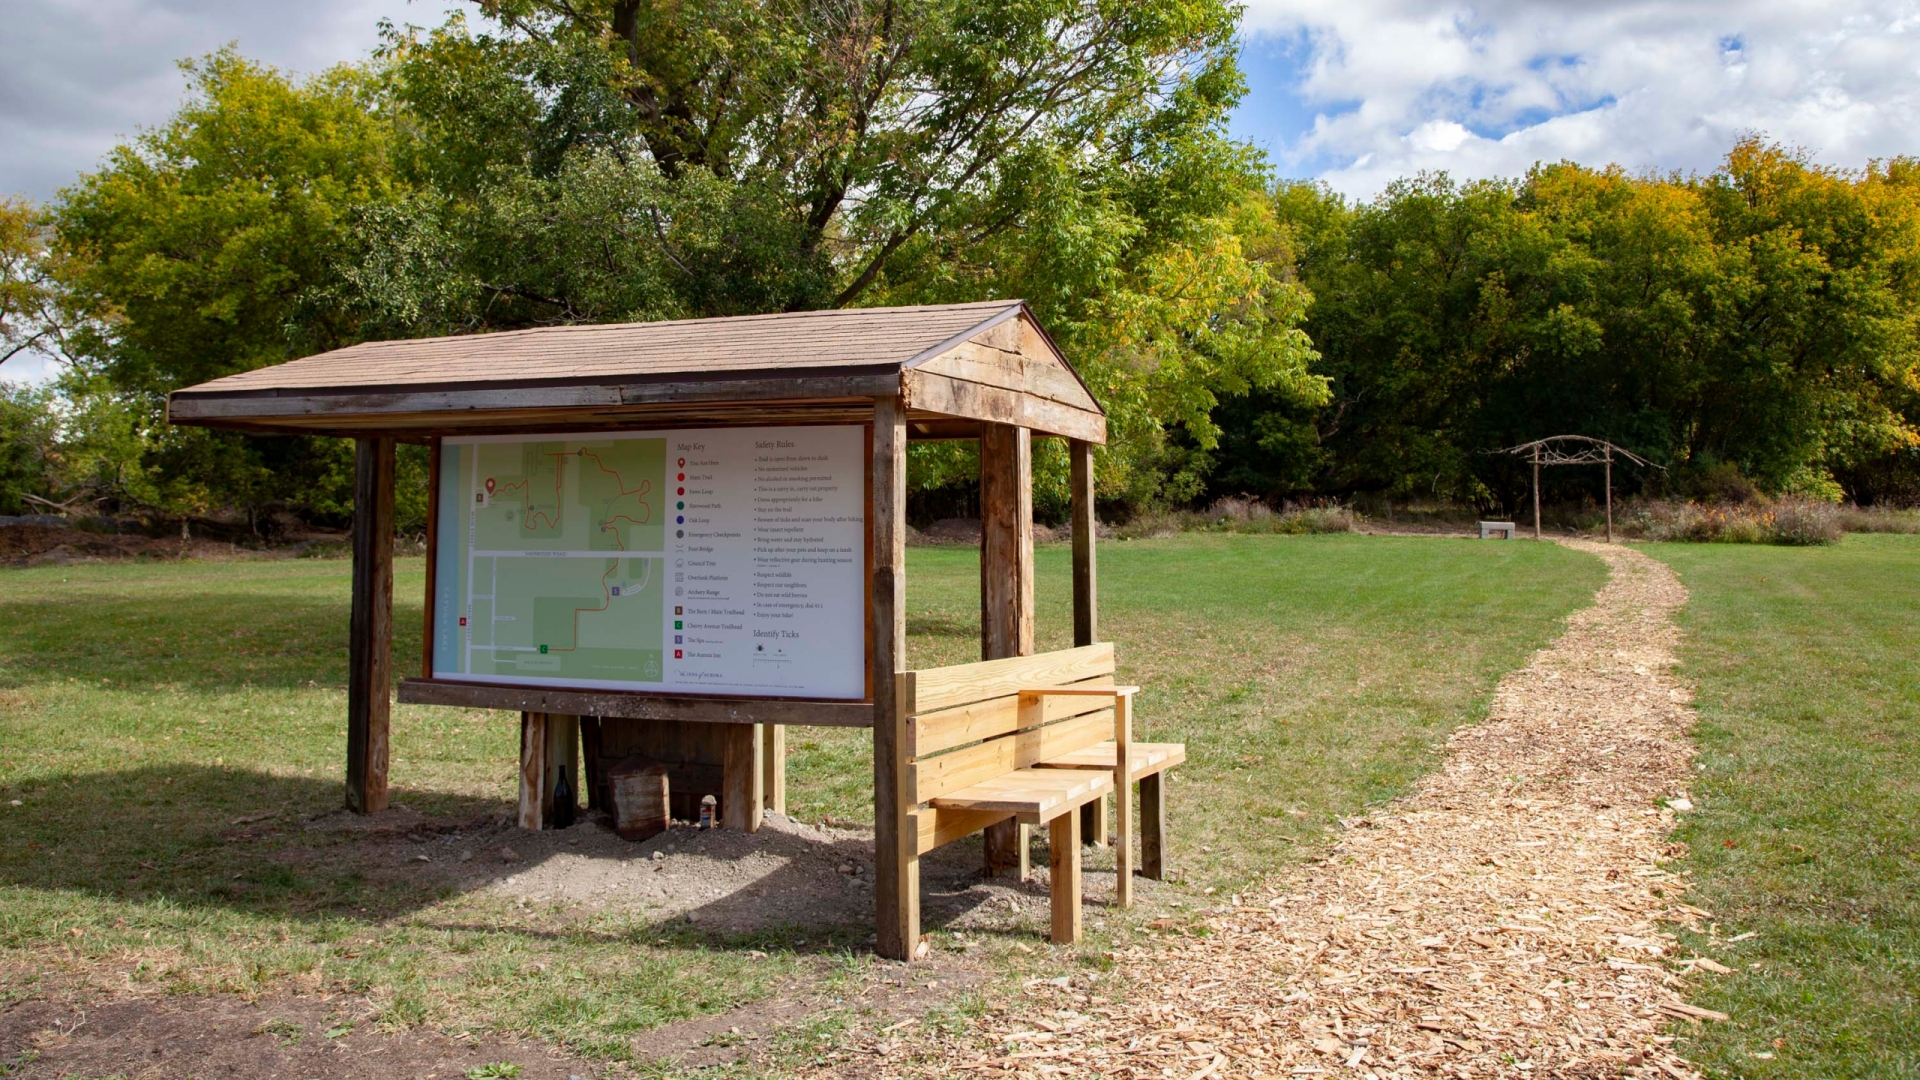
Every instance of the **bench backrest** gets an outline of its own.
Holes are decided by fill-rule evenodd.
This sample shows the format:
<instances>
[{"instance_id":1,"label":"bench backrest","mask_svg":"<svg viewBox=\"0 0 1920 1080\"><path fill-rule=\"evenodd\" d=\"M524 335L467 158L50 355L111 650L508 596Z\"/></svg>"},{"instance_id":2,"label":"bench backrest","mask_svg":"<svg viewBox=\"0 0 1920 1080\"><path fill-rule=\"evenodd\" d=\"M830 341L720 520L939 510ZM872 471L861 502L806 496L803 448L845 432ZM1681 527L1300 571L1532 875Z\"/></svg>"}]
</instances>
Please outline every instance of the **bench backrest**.
<instances>
[{"instance_id":1,"label":"bench backrest","mask_svg":"<svg viewBox=\"0 0 1920 1080\"><path fill-rule=\"evenodd\" d=\"M897 674L898 699L907 721L903 751L908 760L906 802L921 803L1051 757L1086 748L1115 737L1112 702L1098 697L1057 697L1021 700L1019 689L1079 684L1114 685L1115 657L1112 643L1101 643L1067 650Z\"/></svg>"}]
</instances>

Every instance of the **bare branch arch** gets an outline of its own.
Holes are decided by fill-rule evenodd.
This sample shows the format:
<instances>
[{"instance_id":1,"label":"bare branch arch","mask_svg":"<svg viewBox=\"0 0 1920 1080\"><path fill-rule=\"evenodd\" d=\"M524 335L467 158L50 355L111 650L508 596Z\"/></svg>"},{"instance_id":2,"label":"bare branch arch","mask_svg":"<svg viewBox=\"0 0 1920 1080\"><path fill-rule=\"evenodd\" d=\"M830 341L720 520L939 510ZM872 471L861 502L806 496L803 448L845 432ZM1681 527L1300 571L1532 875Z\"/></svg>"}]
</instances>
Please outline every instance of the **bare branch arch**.
<instances>
[{"instance_id":1,"label":"bare branch arch","mask_svg":"<svg viewBox=\"0 0 1920 1080\"><path fill-rule=\"evenodd\" d=\"M1605 465L1606 539L1610 544L1613 539L1613 523L1611 493L1612 464L1616 456L1641 467L1663 468L1609 441L1582 435L1559 435L1536 440L1495 452L1531 458L1535 537L1539 540L1541 533L1540 484L1539 471L1542 466L1601 464Z\"/></svg>"}]
</instances>

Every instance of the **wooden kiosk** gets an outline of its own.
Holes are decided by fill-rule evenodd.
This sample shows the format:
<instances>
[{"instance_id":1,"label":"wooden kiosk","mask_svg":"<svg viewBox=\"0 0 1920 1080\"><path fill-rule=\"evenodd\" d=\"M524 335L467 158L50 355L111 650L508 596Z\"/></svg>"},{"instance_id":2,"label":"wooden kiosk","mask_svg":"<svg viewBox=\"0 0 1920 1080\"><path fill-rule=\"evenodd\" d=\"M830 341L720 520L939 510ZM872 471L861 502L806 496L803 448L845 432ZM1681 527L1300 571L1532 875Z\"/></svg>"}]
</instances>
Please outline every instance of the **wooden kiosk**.
<instances>
[{"instance_id":1,"label":"wooden kiosk","mask_svg":"<svg viewBox=\"0 0 1920 1080\"><path fill-rule=\"evenodd\" d=\"M783 803L782 725L870 726L873 730L878 952L910 959L919 941L917 857L932 846L990 826L989 861L1025 861L1012 847L1017 823L1055 823L1055 841L1078 847L1080 808L1115 790L1098 767L1063 764L1049 802L921 804L927 730L911 698L949 705L969 696L1018 695L1019 715L1078 724L1072 746L1051 735L1048 752L1080 753L1129 714L1131 688L1112 686L1112 646L1097 646L1092 449L1107 436L1103 410L1021 301L541 329L457 337L368 343L211 381L171 395L170 422L267 434L321 434L357 440L345 801L354 812L373 813L387 806L392 655L392 565L395 443L427 443L434 459L435 523L440 520L442 445L481 436L827 425L858 427L865 451L863 584L865 678L857 697L646 692L435 677L436 574L441 540L430 538L426 643L418 677L399 681L399 701L518 711L522 717L521 823L534 829L547 824L558 766L573 759L581 731L692 746L685 763L718 775L727 826L755 829L763 805ZM981 468L983 660L1024 657L1034 652L1031 438L1067 438L1071 451L1075 648L1050 665L992 667L943 681L905 671L904 582L906 444L911 439L979 439ZM968 769L983 777L981 745L1003 748L1000 772L1034 763L1032 754L990 731L956 728L946 741L972 739ZM1055 898L1055 936L1078 931L1078 897L1069 917ZM1158 809L1144 839L1150 873L1158 872ZM1033 688L1035 680L1077 685L1058 691ZM1129 773L1123 736L1119 777Z\"/></svg>"}]
</instances>

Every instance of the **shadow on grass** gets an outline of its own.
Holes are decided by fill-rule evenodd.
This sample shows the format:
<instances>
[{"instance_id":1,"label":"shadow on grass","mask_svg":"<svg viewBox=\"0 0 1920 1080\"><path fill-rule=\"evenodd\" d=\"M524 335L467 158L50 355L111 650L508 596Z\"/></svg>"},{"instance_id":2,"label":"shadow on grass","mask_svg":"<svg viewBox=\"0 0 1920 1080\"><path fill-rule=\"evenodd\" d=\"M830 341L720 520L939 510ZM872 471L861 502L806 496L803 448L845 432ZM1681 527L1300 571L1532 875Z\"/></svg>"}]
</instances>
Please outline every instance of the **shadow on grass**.
<instances>
[{"instance_id":1,"label":"shadow on grass","mask_svg":"<svg viewBox=\"0 0 1920 1080\"><path fill-rule=\"evenodd\" d=\"M599 822L539 834L520 830L509 801L396 788L388 812L360 817L344 811L338 782L247 770L180 764L70 775L13 789L23 805L0 809L0 887L40 893L39 915L18 911L26 926L58 920L75 892L117 902L238 915L249 920L381 922L412 915L447 900L518 879L501 900L530 895L576 900L584 911L629 910L642 917L642 926L599 931L590 920L555 921L540 913L425 920L428 927L546 937L627 940L633 933L696 940L722 948L863 946L873 929L872 840L803 829L769 827L751 835L677 828L643 843L627 843ZM958 843L921 859L925 927L939 929L988 902L978 843ZM649 910L638 905L656 851L694 858L674 865L705 896ZM1045 886L1028 883L1014 887L1045 902ZM736 870L748 858L767 871L756 877ZM842 866L858 866L865 875L844 874Z\"/></svg>"}]
</instances>

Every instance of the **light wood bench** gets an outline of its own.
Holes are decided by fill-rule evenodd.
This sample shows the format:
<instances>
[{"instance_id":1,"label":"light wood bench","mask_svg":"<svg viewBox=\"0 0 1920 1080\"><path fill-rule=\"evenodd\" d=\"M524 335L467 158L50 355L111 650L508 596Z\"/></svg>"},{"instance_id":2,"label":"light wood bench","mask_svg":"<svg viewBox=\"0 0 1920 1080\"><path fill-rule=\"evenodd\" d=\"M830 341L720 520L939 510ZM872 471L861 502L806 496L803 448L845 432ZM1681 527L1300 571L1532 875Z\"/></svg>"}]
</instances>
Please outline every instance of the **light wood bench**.
<instances>
[{"instance_id":1,"label":"light wood bench","mask_svg":"<svg viewBox=\"0 0 1920 1080\"><path fill-rule=\"evenodd\" d=\"M1158 773L1185 758L1179 744L1135 744L1131 738L1132 699L1138 688L1114 685L1114 646L1097 644L1069 650L899 674L899 700L905 716L906 802L914 807L910 814L913 858L1002 821L1049 826L1053 940L1077 941L1081 931L1080 808L1114 793L1119 811L1117 901L1131 902L1131 782L1152 778L1152 810L1142 806L1154 836L1146 846L1156 877L1161 867L1164 801L1157 784Z\"/></svg>"}]
</instances>

